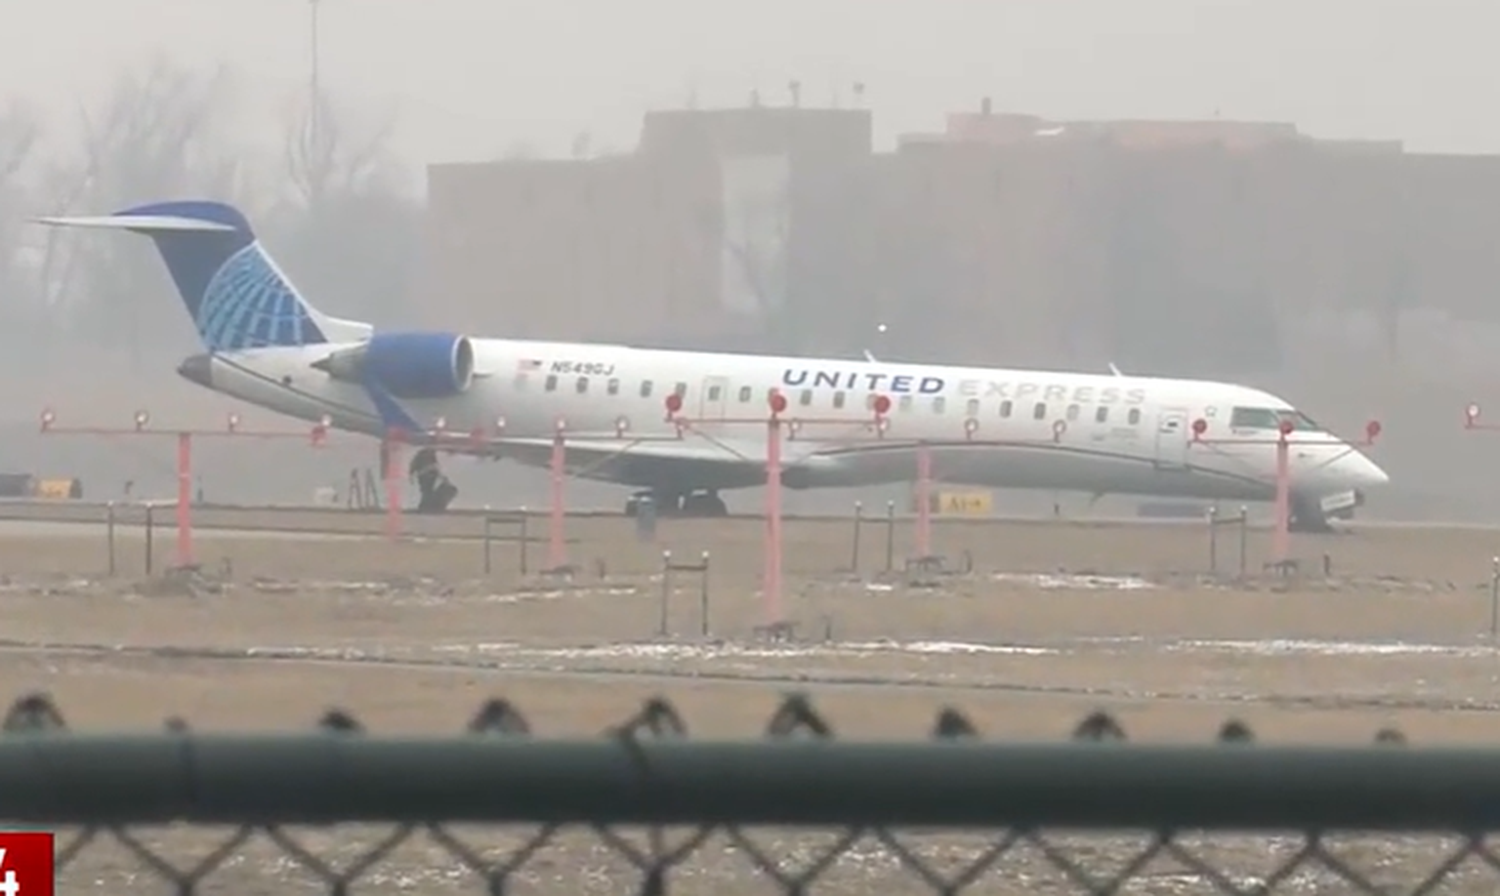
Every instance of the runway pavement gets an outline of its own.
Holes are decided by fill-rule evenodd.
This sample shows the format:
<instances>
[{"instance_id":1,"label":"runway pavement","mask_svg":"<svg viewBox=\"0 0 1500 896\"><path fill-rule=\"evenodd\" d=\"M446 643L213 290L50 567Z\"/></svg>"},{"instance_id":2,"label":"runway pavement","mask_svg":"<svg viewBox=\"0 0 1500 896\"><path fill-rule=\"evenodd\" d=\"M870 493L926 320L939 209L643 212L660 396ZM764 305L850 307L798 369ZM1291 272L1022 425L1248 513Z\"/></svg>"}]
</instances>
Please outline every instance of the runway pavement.
<instances>
[{"instance_id":1,"label":"runway pavement","mask_svg":"<svg viewBox=\"0 0 1500 896\"><path fill-rule=\"evenodd\" d=\"M362 510L323 506L195 504L192 511L194 529L298 533L379 535L386 531L388 514L383 510ZM0 523L104 524L112 513L118 526L143 526L149 513L157 526L175 526L176 501L165 499L114 502L0 499ZM550 513L547 507L455 508L439 516L405 511L401 515L403 532L418 536L460 538L479 538L485 517L525 517L542 525ZM1205 524L1202 519L1117 516L1053 516L995 514L979 516L933 515L947 527L977 527L1018 524L1071 527L1193 527ZM1339 525L1346 530L1429 530L1500 531L1500 522L1484 523L1445 521L1357 520ZM620 510L591 507L569 507L566 515L571 519L625 520ZM787 513L786 520L809 522L853 522L853 509L849 513L831 514ZM1264 509L1252 510L1249 521L1252 528L1267 529L1270 521ZM883 507L862 515L865 525L880 526L888 517ZM724 519L743 521L760 519L760 514L732 514ZM909 524L916 516L912 513L896 513L896 521Z\"/></svg>"}]
</instances>

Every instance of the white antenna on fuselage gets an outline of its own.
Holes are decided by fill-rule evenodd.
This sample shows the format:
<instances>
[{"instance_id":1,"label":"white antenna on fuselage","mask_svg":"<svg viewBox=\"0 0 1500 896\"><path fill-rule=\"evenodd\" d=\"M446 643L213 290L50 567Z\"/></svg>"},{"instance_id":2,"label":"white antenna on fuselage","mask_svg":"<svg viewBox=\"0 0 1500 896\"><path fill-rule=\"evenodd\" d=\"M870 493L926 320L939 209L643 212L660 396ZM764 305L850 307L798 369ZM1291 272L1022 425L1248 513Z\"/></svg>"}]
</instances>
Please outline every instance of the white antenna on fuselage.
<instances>
[{"instance_id":1,"label":"white antenna on fuselage","mask_svg":"<svg viewBox=\"0 0 1500 896\"><path fill-rule=\"evenodd\" d=\"M1125 375L1120 370L1113 362L1109 362L1108 367L1112 374L1117 377L1122 377Z\"/></svg>"}]
</instances>

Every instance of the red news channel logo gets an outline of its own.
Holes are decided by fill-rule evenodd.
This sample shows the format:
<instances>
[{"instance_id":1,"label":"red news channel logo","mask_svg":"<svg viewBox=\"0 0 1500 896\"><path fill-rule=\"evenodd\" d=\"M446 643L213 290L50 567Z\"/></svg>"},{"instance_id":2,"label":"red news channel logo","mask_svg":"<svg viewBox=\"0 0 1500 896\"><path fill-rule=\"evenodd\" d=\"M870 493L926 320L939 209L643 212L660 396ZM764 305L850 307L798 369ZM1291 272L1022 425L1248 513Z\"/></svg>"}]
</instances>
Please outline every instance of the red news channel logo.
<instances>
[{"instance_id":1,"label":"red news channel logo","mask_svg":"<svg viewBox=\"0 0 1500 896\"><path fill-rule=\"evenodd\" d=\"M55 883L54 870L54 836L51 832L18 831L0 831L0 896L53 896Z\"/></svg>"}]
</instances>

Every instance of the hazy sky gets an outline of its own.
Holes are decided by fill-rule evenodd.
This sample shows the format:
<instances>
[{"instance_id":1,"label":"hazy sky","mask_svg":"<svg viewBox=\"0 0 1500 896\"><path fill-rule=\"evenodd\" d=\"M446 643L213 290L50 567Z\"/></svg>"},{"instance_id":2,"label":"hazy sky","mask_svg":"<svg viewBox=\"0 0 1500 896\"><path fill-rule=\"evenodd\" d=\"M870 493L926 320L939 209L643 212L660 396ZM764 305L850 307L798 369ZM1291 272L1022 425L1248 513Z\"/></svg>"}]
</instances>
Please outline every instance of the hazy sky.
<instances>
[{"instance_id":1,"label":"hazy sky","mask_svg":"<svg viewBox=\"0 0 1500 896\"><path fill-rule=\"evenodd\" d=\"M805 105L826 102L864 80L882 145L902 130L940 130L944 111L976 107L982 94L993 95L995 108L1061 117L1212 117L1289 120L1318 136L1404 138L1414 150L1500 152L1500 115L1495 115L1500 60L1492 51L1500 20L1496 0L750 0L321 0L321 62L325 85L376 103L400 103L400 147L414 162L487 158L522 140L549 154L565 152L576 132L591 129L596 143L623 149L634 143L644 109L682 105L695 87L700 105L739 105L756 86L767 101L784 101L788 79L801 79ZM187 65L228 63L243 70L266 103L282 101L308 79L309 0L0 0L0 89L70 116L78 99L97 98L114 73L160 52Z\"/></svg>"}]
</instances>

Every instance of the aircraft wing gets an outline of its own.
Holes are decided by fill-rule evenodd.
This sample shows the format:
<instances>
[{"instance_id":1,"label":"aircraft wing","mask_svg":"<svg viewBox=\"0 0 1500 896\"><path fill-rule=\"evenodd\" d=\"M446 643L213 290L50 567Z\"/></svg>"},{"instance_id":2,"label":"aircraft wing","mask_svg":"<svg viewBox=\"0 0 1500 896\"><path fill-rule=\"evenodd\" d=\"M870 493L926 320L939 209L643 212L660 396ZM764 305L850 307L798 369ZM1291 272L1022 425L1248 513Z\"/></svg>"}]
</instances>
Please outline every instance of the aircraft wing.
<instances>
[{"instance_id":1,"label":"aircraft wing","mask_svg":"<svg viewBox=\"0 0 1500 896\"><path fill-rule=\"evenodd\" d=\"M754 440L689 438L658 441L626 438L592 438L565 442L565 459L568 475L614 482L657 481L679 477L704 487L729 488L747 487L762 483L765 475L765 445ZM527 465L546 468L551 464L553 443L551 439L501 438L490 442L486 454L514 459ZM799 453L787 451L786 464L793 465Z\"/></svg>"}]
</instances>

